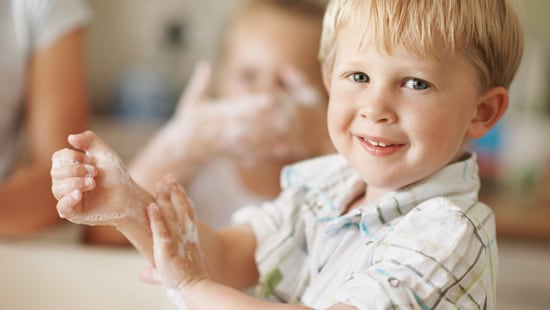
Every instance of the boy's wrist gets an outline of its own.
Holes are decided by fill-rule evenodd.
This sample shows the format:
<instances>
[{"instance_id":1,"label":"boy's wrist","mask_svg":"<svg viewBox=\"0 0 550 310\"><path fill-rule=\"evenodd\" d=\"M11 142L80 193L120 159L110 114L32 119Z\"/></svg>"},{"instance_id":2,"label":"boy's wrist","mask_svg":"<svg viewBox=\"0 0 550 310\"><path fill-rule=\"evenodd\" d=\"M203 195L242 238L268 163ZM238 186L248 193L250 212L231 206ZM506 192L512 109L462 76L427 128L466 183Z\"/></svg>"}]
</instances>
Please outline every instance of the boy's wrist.
<instances>
[{"instance_id":1,"label":"boy's wrist","mask_svg":"<svg viewBox=\"0 0 550 310\"><path fill-rule=\"evenodd\" d=\"M130 242L133 246L150 260L150 262L154 262L152 248L153 248L152 239L152 235L146 212L146 206L153 202L154 202L154 197L136 184L134 184L134 190L129 192L129 198L126 203L126 211L128 215L117 222L115 226Z\"/></svg>"},{"instance_id":2,"label":"boy's wrist","mask_svg":"<svg viewBox=\"0 0 550 310\"><path fill-rule=\"evenodd\" d=\"M202 292L207 292L207 294L211 295L212 291L208 288L214 283L211 279L205 277L191 282L176 288L167 288L167 293L174 304L180 309L187 309L182 307L182 305L188 306L196 303L192 300L201 300L203 295Z\"/></svg>"}]
</instances>

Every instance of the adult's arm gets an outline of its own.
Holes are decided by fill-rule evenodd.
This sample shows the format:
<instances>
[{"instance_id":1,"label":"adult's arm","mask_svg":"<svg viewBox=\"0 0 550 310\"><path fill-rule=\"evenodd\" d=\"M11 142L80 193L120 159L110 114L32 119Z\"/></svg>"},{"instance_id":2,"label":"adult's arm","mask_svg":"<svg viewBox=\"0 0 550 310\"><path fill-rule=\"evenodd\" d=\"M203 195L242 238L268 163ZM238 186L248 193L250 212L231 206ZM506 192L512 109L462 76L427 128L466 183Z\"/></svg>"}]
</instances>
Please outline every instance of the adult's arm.
<instances>
[{"instance_id":1,"label":"adult's arm","mask_svg":"<svg viewBox=\"0 0 550 310\"><path fill-rule=\"evenodd\" d=\"M52 226L60 222L55 206L56 202L51 192L51 180L49 172L51 165L51 156L54 151L68 146L66 140L69 134L83 131L87 127L88 103L84 64L84 29L80 28L69 33L45 49L36 51L30 58L27 70L25 119L26 143L28 163L6 180L0 184L0 237L20 237Z\"/></svg>"}]
</instances>

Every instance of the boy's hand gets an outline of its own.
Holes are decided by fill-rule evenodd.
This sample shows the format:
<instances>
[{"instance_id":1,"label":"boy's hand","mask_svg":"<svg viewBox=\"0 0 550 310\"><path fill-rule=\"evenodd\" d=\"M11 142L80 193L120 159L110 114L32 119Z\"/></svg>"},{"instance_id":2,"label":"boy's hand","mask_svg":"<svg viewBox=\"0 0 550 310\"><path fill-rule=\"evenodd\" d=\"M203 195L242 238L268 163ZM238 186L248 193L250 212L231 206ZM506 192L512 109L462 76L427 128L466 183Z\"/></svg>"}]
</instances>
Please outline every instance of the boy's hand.
<instances>
[{"instance_id":1,"label":"boy's hand","mask_svg":"<svg viewBox=\"0 0 550 310\"><path fill-rule=\"evenodd\" d=\"M163 286L169 289L182 290L190 284L194 284L208 277L202 250L199 245L199 238L195 215L192 205L182 187L178 185L173 177L167 177L157 185L156 196L156 202L149 205L147 209L153 237L155 271Z\"/></svg>"},{"instance_id":2,"label":"boy's hand","mask_svg":"<svg viewBox=\"0 0 550 310\"><path fill-rule=\"evenodd\" d=\"M146 197L143 192L133 181L128 174L120 158L102 141L91 130L83 133L69 136L68 141L77 150L65 149L58 151L53 155L51 172L52 182L52 192L58 200L57 208L59 215L75 223L91 225L112 225L117 226L127 221L134 221L139 220L139 209L132 209L133 205L139 203L147 205ZM141 218L145 218L143 207Z\"/></svg>"}]
</instances>

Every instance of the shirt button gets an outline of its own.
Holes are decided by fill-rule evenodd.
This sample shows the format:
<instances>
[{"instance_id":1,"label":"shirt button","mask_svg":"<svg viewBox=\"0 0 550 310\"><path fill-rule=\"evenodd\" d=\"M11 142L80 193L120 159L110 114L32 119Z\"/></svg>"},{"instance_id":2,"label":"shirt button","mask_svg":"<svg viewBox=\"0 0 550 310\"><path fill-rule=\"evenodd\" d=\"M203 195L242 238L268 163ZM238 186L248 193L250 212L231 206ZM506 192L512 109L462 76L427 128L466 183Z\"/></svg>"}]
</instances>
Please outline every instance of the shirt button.
<instances>
[{"instance_id":1,"label":"shirt button","mask_svg":"<svg viewBox=\"0 0 550 310\"><path fill-rule=\"evenodd\" d=\"M392 287L396 287L399 286L400 282L399 280L393 277L389 277L391 278L388 278L388 282Z\"/></svg>"}]
</instances>

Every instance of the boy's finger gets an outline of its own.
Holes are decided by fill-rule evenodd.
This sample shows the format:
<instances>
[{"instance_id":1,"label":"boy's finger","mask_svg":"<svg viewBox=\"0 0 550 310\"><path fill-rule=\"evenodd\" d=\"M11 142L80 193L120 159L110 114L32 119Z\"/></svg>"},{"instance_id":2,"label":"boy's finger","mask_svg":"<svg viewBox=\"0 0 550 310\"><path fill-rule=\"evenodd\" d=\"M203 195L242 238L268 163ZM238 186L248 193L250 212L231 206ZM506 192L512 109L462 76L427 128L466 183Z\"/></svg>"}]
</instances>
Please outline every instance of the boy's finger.
<instances>
[{"instance_id":1,"label":"boy's finger","mask_svg":"<svg viewBox=\"0 0 550 310\"><path fill-rule=\"evenodd\" d=\"M53 153L51 159L53 167L57 168L65 165L85 163L89 163L91 162L90 158L83 153L79 151L67 148L64 148Z\"/></svg>"},{"instance_id":2,"label":"boy's finger","mask_svg":"<svg viewBox=\"0 0 550 310\"><path fill-rule=\"evenodd\" d=\"M285 85L285 89L289 92L291 96L298 100L299 103L306 105L316 105L320 103L321 98L318 91L308 80L306 75L302 71L297 68L293 66L285 66L280 73L281 80L283 81L283 85Z\"/></svg>"},{"instance_id":3,"label":"boy's finger","mask_svg":"<svg viewBox=\"0 0 550 310\"><path fill-rule=\"evenodd\" d=\"M78 208L77 204L82 200L82 194L79 190L75 190L64 196L58 201L56 208L60 217L69 219L73 220L76 215L78 211L76 209Z\"/></svg>"},{"instance_id":4,"label":"boy's finger","mask_svg":"<svg viewBox=\"0 0 550 310\"><path fill-rule=\"evenodd\" d=\"M116 157L115 152L101 139L92 131L89 130L82 133L69 135L68 137L68 141L74 148L84 151L88 155L94 158L103 156L103 154L109 154Z\"/></svg>"},{"instance_id":5,"label":"boy's finger","mask_svg":"<svg viewBox=\"0 0 550 310\"><path fill-rule=\"evenodd\" d=\"M167 225L168 232L170 236L179 236L177 217L175 209L172 205L171 197L171 190L172 182L174 182L170 176L166 176L161 182L157 183L156 194L156 203L162 215L166 222L173 222L173 225Z\"/></svg>"},{"instance_id":6,"label":"boy's finger","mask_svg":"<svg viewBox=\"0 0 550 310\"><path fill-rule=\"evenodd\" d=\"M282 68L280 72L280 77L283 82L283 85L289 90L293 91L304 87L308 87L309 84L305 75L302 71L294 66L288 65Z\"/></svg>"},{"instance_id":7,"label":"boy's finger","mask_svg":"<svg viewBox=\"0 0 550 310\"><path fill-rule=\"evenodd\" d=\"M151 203L147 208L147 213L149 218L150 226L152 232L155 262L157 263L163 259L165 254L169 251L172 241L169 234L163 219L159 208L155 203Z\"/></svg>"},{"instance_id":8,"label":"boy's finger","mask_svg":"<svg viewBox=\"0 0 550 310\"><path fill-rule=\"evenodd\" d=\"M54 195L56 199L60 199L74 191L77 190L80 192L84 192L94 190L96 183L93 177L71 177L69 178L55 180L51 188Z\"/></svg>"},{"instance_id":9,"label":"boy's finger","mask_svg":"<svg viewBox=\"0 0 550 310\"><path fill-rule=\"evenodd\" d=\"M208 92L208 88L210 83L211 71L211 67L209 63L204 61L200 61L196 66L192 77L183 93L178 106L183 103L198 104L204 101L207 96Z\"/></svg>"},{"instance_id":10,"label":"boy's finger","mask_svg":"<svg viewBox=\"0 0 550 310\"><path fill-rule=\"evenodd\" d=\"M85 150L89 149L92 144L94 144L94 141L97 137L95 133L91 131L87 131L80 133L76 134L72 134L68 136L68 141L71 145L77 149L81 150Z\"/></svg>"},{"instance_id":11,"label":"boy's finger","mask_svg":"<svg viewBox=\"0 0 550 310\"><path fill-rule=\"evenodd\" d=\"M160 284L161 280L159 276L157 271L152 267L148 267L140 272L139 279L147 283L154 284Z\"/></svg>"},{"instance_id":12,"label":"boy's finger","mask_svg":"<svg viewBox=\"0 0 550 310\"><path fill-rule=\"evenodd\" d=\"M178 184L174 184L173 189L171 193L171 197L172 203L176 206L181 206L177 208L174 208L177 215L178 221L181 223L186 223L186 219L191 219L194 223L196 219L192 201L190 200L183 187Z\"/></svg>"},{"instance_id":13,"label":"boy's finger","mask_svg":"<svg viewBox=\"0 0 550 310\"><path fill-rule=\"evenodd\" d=\"M97 175L97 170L94 165L76 163L78 164L69 164L65 165L61 164L56 164L54 163L50 172L51 177L55 181L71 177L84 177L86 176L93 177Z\"/></svg>"}]
</instances>

